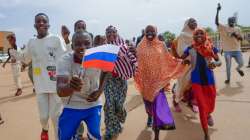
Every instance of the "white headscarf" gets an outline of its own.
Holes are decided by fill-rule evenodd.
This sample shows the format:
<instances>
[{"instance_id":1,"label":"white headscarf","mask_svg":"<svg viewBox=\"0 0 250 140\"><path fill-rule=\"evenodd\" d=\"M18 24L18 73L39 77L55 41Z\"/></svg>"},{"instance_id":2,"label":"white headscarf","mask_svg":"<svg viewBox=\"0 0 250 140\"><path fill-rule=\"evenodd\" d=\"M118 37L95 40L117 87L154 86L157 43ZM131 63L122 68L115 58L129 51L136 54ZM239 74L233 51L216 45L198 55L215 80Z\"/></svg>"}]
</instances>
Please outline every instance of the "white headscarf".
<instances>
[{"instance_id":1,"label":"white headscarf","mask_svg":"<svg viewBox=\"0 0 250 140\"><path fill-rule=\"evenodd\" d=\"M186 20L183 28L181 33L180 34L178 38L177 48L177 52L179 56L183 55L185 49L191 45L192 44L193 36L193 31L195 30L191 30L189 26L188 25L189 22L191 18L190 18Z\"/></svg>"}]
</instances>

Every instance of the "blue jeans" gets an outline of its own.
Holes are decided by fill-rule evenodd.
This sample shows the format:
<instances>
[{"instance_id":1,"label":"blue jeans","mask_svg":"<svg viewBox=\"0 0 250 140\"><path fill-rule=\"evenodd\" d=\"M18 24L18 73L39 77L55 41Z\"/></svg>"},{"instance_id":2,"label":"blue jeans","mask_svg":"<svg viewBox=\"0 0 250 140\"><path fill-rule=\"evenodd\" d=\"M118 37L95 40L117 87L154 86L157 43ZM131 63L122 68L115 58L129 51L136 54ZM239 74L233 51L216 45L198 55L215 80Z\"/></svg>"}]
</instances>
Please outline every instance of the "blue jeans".
<instances>
[{"instance_id":1,"label":"blue jeans","mask_svg":"<svg viewBox=\"0 0 250 140\"><path fill-rule=\"evenodd\" d=\"M226 70L227 76L227 80L230 80L231 74L231 59L234 58L238 65L236 69L239 70L241 69L239 68L242 68L244 64L243 59L242 52L240 51L227 51L229 52L224 52L225 59L226 63Z\"/></svg>"},{"instance_id":2,"label":"blue jeans","mask_svg":"<svg viewBox=\"0 0 250 140\"><path fill-rule=\"evenodd\" d=\"M59 118L59 123L58 134L59 140L68 140L75 139L74 136L76 135L77 131L77 129L82 121L84 121L86 123L88 130L88 136L90 140L94 139L99 140L101 140L101 134L100 130L101 122L101 106L98 106L87 109L78 109L64 108L62 113L60 117Z\"/></svg>"}]
</instances>

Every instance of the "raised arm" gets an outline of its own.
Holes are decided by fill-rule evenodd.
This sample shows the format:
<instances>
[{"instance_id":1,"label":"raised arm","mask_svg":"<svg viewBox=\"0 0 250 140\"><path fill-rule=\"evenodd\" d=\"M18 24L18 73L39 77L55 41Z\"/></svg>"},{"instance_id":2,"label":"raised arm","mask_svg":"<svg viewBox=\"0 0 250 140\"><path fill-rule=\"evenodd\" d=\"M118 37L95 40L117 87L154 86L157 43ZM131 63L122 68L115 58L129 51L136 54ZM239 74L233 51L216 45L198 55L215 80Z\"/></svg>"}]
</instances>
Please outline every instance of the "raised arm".
<instances>
[{"instance_id":1,"label":"raised arm","mask_svg":"<svg viewBox=\"0 0 250 140\"><path fill-rule=\"evenodd\" d=\"M69 29L64 25L62 25L61 29L61 33L66 45L70 43L69 37L70 33Z\"/></svg>"},{"instance_id":2,"label":"raised arm","mask_svg":"<svg viewBox=\"0 0 250 140\"><path fill-rule=\"evenodd\" d=\"M219 13L221 9L221 6L219 2L218 5L215 19L215 23L218 27L219 25Z\"/></svg>"}]
</instances>

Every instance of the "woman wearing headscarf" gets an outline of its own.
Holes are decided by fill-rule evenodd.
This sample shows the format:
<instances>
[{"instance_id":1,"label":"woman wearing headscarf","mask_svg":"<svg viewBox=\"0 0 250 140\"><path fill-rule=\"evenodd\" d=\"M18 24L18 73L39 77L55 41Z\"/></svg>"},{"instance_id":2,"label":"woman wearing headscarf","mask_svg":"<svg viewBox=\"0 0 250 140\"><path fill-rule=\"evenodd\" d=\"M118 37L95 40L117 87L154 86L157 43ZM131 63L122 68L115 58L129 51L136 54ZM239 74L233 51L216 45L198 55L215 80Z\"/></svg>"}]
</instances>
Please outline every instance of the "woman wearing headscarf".
<instances>
[{"instance_id":1,"label":"woman wearing headscarf","mask_svg":"<svg viewBox=\"0 0 250 140\"><path fill-rule=\"evenodd\" d=\"M194 112L197 112L197 110L194 105L193 107L194 101L192 101L192 95L190 92L191 87L190 78L190 67L185 73L182 77L178 78L177 83L176 89L173 98L173 102L175 109L176 112L181 112L181 108L179 107L179 103L185 96L189 104L192 108ZM181 33L178 38L177 47L175 48L177 56L178 57L182 56L184 52L185 49L192 44L193 37L193 33L194 31L197 27L197 23L195 19L191 18L189 18L185 23Z\"/></svg>"},{"instance_id":2,"label":"woman wearing headscarf","mask_svg":"<svg viewBox=\"0 0 250 140\"><path fill-rule=\"evenodd\" d=\"M208 132L208 125L213 127L213 120L211 114L214 111L215 105L216 92L215 81L213 70L216 67L221 65L221 63L217 54L218 53L218 49L214 47L211 40L203 29L196 29L193 34L193 40L192 45L187 48L184 52L182 58L185 59L189 56L191 57L191 74L192 90L193 94L198 106L201 124L205 135L205 140L210 140L210 138Z\"/></svg>"},{"instance_id":3,"label":"woman wearing headscarf","mask_svg":"<svg viewBox=\"0 0 250 140\"><path fill-rule=\"evenodd\" d=\"M134 72L136 68L136 59L135 52L132 48L128 48L125 44L124 40L118 35L117 29L113 26L108 26L106 30L106 33L107 43L116 45L120 48L120 52L119 52L117 61L115 63L115 67L113 72L108 74L106 78L104 90L105 98L104 112L105 114L105 120L104 120L106 128L105 135L105 140L110 140L113 138L118 136L122 131L122 124L126 122L125 121L127 114L124 105L126 97L128 85L127 87L127 79L131 78L134 74Z\"/></svg>"},{"instance_id":4,"label":"woman wearing headscarf","mask_svg":"<svg viewBox=\"0 0 250 140\"><path fill-rule=\"evenodd\" d=\"M153 129L155 133L155 140L159 140L159 134L160 130L171 130L175 129L175 124L169 107L167 101L163 88L169 83L171 79L176 78L181 75L185 67L180 59L175 58L168 52L166 46L165 48L164 42L160 41L157 37L157 31L155 27L151 25L148 25L145 30L145 35L139 45L138 44L137 53L138 67L134 78L136 86L140 93L142 94L148 115L153 117Z\"/></svg>"}]
</instances>

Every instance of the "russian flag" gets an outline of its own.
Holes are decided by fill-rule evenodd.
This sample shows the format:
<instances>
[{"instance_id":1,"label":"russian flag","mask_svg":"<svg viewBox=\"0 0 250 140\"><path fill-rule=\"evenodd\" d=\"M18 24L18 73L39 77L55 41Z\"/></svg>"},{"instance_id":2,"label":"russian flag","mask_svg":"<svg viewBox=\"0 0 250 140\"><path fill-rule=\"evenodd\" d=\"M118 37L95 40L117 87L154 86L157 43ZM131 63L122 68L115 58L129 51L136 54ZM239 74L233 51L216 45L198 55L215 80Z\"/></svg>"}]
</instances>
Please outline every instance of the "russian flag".
<instances>
[{"instance_id":1,"label":"russian flag","mask_svg":"<svg viewBox=\"0 0 250 140\"><path fill-rule=\"evenodd\" d=\"M107 71L112 72L115 66L115 61L117 60L119 49L120 51L120 47L115 45L110 44L106 44L104 45L92 48L86 50L82 65L85 68L95 68L100 69L104 71Z\"/></svg>"}]
</instances>

